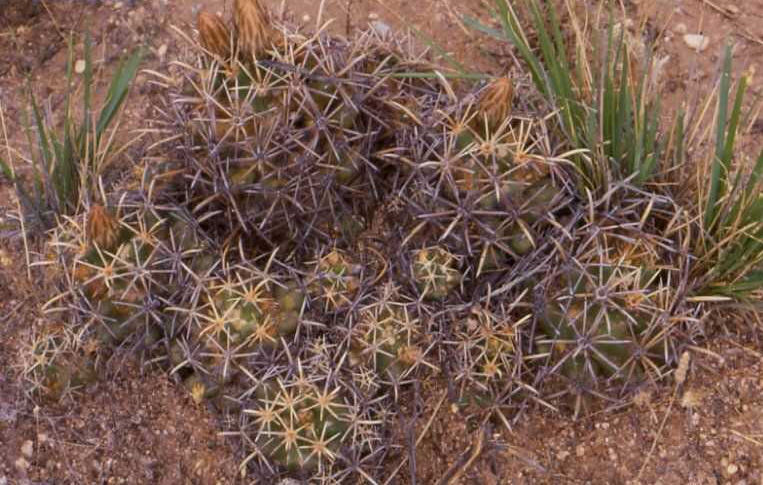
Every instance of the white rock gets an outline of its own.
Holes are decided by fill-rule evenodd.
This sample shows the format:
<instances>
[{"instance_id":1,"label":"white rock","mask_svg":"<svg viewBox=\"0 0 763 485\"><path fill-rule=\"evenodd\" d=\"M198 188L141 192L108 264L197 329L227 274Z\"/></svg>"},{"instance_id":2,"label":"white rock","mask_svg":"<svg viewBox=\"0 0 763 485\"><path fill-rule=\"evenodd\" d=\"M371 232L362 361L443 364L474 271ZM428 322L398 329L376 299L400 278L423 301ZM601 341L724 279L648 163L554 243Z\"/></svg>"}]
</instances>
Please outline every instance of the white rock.
<instances>
[{"instance_id":1,"label":"white rock","mask_svg":"<svg viewBox=\"0 0 763 485\"><path fill-rule=\"evenodd\" d=\"M371 27L376 31L379 36L384 37L391 32L391 27L387 24L381 21L371 21Z\"/></svg>"},{"instance_id":2,"label":"white rock","mask_svg":"<svg viewBox=\"0 0 763 485\"><path fill-rule=\"evenodd\" d=\"M683 37L684 42L691 48L699 52L704 51L708 47L710 39L706 36L699 34L685 34Z\"/></svg>"},{"instance_id":3,"label":"white rock","mask_svg":"<svg viewBox=\"0 0 763 485\"><path fill-rule=\"evenodd\" d=\"M28 461L24 458L23 457L19 457L14 463L14 464L18 471L22 472L22 473L26 471L29 467L30 465Z\"/></svg>"},{"instance_id":4,"label":"white rock","mask_svg":"<svg viewBox=\"0 0 763 485\"><path fill-rule=\"evenodd\" d=\"M86 63L84 59L80 59L75 62L75 64L74 69L77 74L81 74L85 72L86 67Z\"/></svg>"},{"instance_id":5,"label":"white rock","mask_svg":"<svg viewBox=\"0 0 763 485\"><path fill-rule=\"evenodd\" d=\"M28 458L31 458L33 454L34 450L34 446L32 441L30 440L26 440L23 444L21 448L21 450L22 454Z\"/></svg>"}]
</instances>

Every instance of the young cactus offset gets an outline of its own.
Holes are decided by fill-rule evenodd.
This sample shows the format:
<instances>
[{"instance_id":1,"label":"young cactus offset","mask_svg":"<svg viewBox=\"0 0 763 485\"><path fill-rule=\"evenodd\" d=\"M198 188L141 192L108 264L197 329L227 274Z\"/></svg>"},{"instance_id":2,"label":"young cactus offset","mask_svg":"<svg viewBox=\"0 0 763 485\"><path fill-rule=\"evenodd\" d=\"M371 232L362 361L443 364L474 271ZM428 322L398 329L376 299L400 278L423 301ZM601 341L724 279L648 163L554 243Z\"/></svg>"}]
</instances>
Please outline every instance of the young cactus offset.
<instances>
[{"instance_id":1,"label":"young cactus offset","mask_svg":"<svg viewBox=\"0 0 763 485\"><path fill-rule=\"evenodd\" d=\"M278 346L281 337L292 334L297 328L303 297L300 291L292 287L274 289L275 284L267 280L247 280L237 279L213 280L208 285L208 299L207 310L202 317L203 327L200 332L200 336L209 335L225 345L244 345L250 348Z\"/></svg>"},{"instance_id":2,"label":"young cactus offset","mask_svg":"<svg viewBox=\"0 0 763 485\"><path fill-rule=\"evenodd\" d=\"M528 322L530 314L516 320L512 318L511 313L499 308L495 312L483 306L473 306L468 315L462 319L460 315L456 324L456 338L458 362L458 370L457 379L477 386L478 390L485 391L492 385L502 386L518 374L518 357L522 353L517 347L517 336L522 325Z\"/></svg>"},{"instance_id":3,"label":"young cactus offset","mask_svg":"<svg viewBox=\"0 0 763 485\"><path fill-rule=\"evenodd\" d=\"M347 308L353 302L361 281L362 269L360 265L352 263L344 252L334 249L314 263L314 268L310 277L309 292L318 301L322 310L326 312L335 312Z\"/></svg>"},{"instance_id":4,"label":"young cactus offset","mask_svg":"<svg viewBox=\"0 0 763 485\"><path fill-rule=\"evenodd\" d=\"M436 246L413 251L412 274L413 280L422 298L432 300L445 300L451 292L457 288L462 278L457 268L458 261L456 257L446 249Z\"/></svg>"},{"instance_id":5,"label":"young cactus offset","mask_svg":"<svg viewBox=\"0 0 763 485\"><path fill-rule=\"evenodd\" d=\"M244 410L248 426L259 455L291 472L310 473L323 473L330 470L341 454L351 449L364 450L378 440L373 423L365 418L357 405L347 400L348 390L315 377L302 375L289 378L277 378L264 381L256 387L254 405Z\"/></svg>"},{"instance_id":6,"label":"young cactus offset","mask_svg":"<svg viewBox=\"0 0 763 485\"><path fill-rule=\"evenodd\" d=\"M683 225L668 201L643 199L640 194L621 189L582 213L567 250L557 250L570 262L546 276L546 301L537 314L540 332L535 340L539 354L533 361L543 362L544 368L539 374L539 381L546 377L561 376L566 385L552 393L552 398L565 396L577 417L597 397L614 400L641 384L662 379L676 358L676 331L682 321L690 320L688 308L673 285L682 277L672 262L681 254L674 240L664 237Z\"/></svg>"},{"instance_id":7,"label":"young cactus offset","mask_svg":"<svg viewBox=\"0 0 763 485\"><path fill-rule=\"evenodd\" d=\"M352 330L351 364L356 367L362 365L372 369L386 382L391 380L398 381L405 378L420 365L435 368L424 359L430 347L427 340L424 324L418 317L415 305L403 302L393 287L387 285L380 293L380 298L375 302L363 307L360 311L359 323Z\"/></svg>"}]
</instances>

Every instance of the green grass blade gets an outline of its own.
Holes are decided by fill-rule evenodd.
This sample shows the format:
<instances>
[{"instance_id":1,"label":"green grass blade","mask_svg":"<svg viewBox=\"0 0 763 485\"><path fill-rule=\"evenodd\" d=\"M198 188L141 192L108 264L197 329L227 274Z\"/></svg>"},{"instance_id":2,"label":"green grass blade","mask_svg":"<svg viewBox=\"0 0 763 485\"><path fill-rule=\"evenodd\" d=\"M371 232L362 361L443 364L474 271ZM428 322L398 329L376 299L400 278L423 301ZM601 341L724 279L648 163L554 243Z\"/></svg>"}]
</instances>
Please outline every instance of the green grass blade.
<instances>
[{"instance_id":1,"label":"green grass blade","mask_svg":"<svg viewBox=\"0 0 763 485\"><path fill-rule=\"evenodd\" d=\"M532 51L520 26L519 21L513 9L506 0L495 0L499 14L499 18L503 27L505 35L518 51L523 60L527 63L530 70L533 81L537 88L547 99L551 97L551 93L546 82L546 73L539 59Z\"/></svg>"},{"instance_id":2,"label":"green grass blade","mask_svg":"<svg viewBox=\"0 0 763 485\"><path fill-rule=\"evenodd\" d=\"M84 141L90 132L92 113L92 97L91 92L93 81L91 45L91 41L89 33L86 33L83 43L85 69L83 75L83 120L78 135L77 133L79 148L80 152L84 151Z\"/></svg>"},{"instance_id":3,"label":"green grass blade","mask_svg":"<svg viewBox=\"0 0 763 485\"><path fill-rule=\"evenodd\" d=\"M400 72L387 75L392 78L431 79L437 79L441 77L451 79L487 80L494 77L486 74L472 73L449 73L429 71L416 72L410 71L412 72Z\"/></svg>"},{"instance_id":4,"label":"green grass blade","mask_svg":"<svg viewBox=\"0 0 763 485\"><path fill-rule=\"evenodd\" d=\"M40 170L47 174L50 171L52 162L52 156L46 128L43 122L40 110L33 93L30 87L29 92L30 100L37 136L38 148L42 158L41 163Z\"/></svg>"},{"instance_id":5,"label":"green grass blade","mask_svg":"<svg viewBox=\"0 0 763 485\"><path fill-rule=\"evenodd\" d=\"M462 20L464 24L476 30L486 34L498 40L505 41L506 39L502 31L485 25L478 20L474 18L467 15L462 16Z\"/></svg>"},{"instance_id":6,"label":"green grass blade","mask_svg":"<svg viewBox=\"0 0 763 485\"><path fill-rule=\"evenodd\" d=\"M718 110L718 115L716 125L716 148L714 157L711 168L710 188L708 194L704 220L705 226L709 231L712 227L716 212L718 200L722 191L722 185L726 175L723 170L728 168L724 163L724 156L726 148L726 135L728 102L730 90L731 62L731 46L727 45L725 50L723 67L720 82Z\"/></svg>"},{"instance_id":7,"label":"green grass blade","mask_svg":"<svg viewBox=\"0 0 763 485\"><path fill-rule=\"evenodd\" d=\"M13 181L14 179L13 175L13 171L11 169L9 162L6 162L4 159L0 158L0 171L2 171L2 173L8 180Z\"/></svg>"},{"instance_id":8,"label":"green grass blade","mask_svg":"<svg viewBox=\"0 0 763 485\"><path fill-rule=\"evenodd\" d=\"M747 83L747 77L743 76L740 80L737 90L734 103L730 117L727 132L722 158L727 171L733 157L735 142L742 110L742 105L746 91Z\"/></svg>"},{"instance_id":9,"label":"green grass blade","mask_svg":"<svg viewBox=\"0 0 763 485\"><path fill-rule=\"evenodd\" d=\"M110 125L120 108L126 97L131 82L137 73L143 54L142 49L139 49L126 60L121 63L115 74L107 94L107 102L101 111L96 125L95 136L95 141L96 145L105 131Z\"/></svg>"}]
</instances>

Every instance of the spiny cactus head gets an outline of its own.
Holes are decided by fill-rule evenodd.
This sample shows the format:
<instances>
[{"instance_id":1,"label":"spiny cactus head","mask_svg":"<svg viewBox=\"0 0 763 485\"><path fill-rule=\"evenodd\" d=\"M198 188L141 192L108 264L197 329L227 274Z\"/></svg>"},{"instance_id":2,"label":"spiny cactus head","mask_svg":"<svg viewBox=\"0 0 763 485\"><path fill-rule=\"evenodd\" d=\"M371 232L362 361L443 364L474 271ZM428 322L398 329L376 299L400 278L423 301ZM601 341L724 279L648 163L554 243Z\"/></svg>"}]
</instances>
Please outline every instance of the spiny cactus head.
<instances>
[{"instance_id":1,"label":"spiny cactus head","mask_svg":"<svg viewBox=\"0 0 763 485\"><path fill-rule=\"evenodd\" d=\"M492 309L488 306L474 305L465 316L460 313L452 315L455 319L455 339L454 344L458 346L456 363L457 379L467 385L462 386L464 396L478 404L489 401L489 390L498 388L503 389L520 373L519 358L521 351L517 342L517 335L521 327L529 321L530 315L517 318L510 312L501 307Z\"/></svg>"},{"instance_id":2,"label":"spiny cactus head","mask_svg":"<svg viewBox=\"0 0 763 485\"><path fill-rule=\"evenodd\" d=\"M290 471L310 472L323 471L331 468L341 448L353 446L355 437L347 431L354 426L352 408L344 402L344 393L341 388L315 383L308 379L298 386L293 379L268 381L259 386L255 405L244 412L253 417L254 441L268 459Z\"/></svg>"},{"instance_id":3,"label":"spiny cactus head","mask_svg":"<svg viewBox=\"0 0 763 485\"><path fill-rule=\"evenodd\" d=\"M457 258L445 248L437 246L416 250L413 255L412 273L414 281L424 299L439 300L445 299L459 284L461 280L461 275L457 269Z\"/></svg>"},{"instance_id":4,"label":"spiny cactus head","mask_svg":"<svg viewBox=\"0 0 763 485\"><path fill-rule=\"evenodd\" d=\"M561 283L551 292L549 301L539 319L542 334L537 337L538 349L545 355L546 371L550 376L559 375L568 385L562 394L570 398L569 405L578 413L594 396L615 398L647 379L656 381L661 378L670 355L674 353L673 344L674 333L665 320L670 303L669 291L653 278L642 278L639 271L596 263L555 277Z\"/></svg>"},{"instance_id":5,"label":"spiny cactus head","mask_svg":"<svg viewBox=\"0 0 763 485\"><path fill-rule=\"evenodd\" d=\"M98 377L95 365L98 348L97 343L92 340L82 341L77 336L70 334L59 323L50 321L46 323L41 332L35 335L23 354L24 359L22 375L30 385L30 394L56 401L65 397L71 392L94 382Z\"/></svg>"},{"instance_id":6,"label":"spiny cactus head","mask_svg":"<svg viewBox=\"0 0 763 485\"><path fill-rule=\"evenodd\" d=\"M384 379L389 376L399 378L408 374L420 365L432 367L425 359L427 347L424 325L417 315L416 309L410 304L402 302L396 293L384 293L379 300L364 307L360 310L359 321L352 333L351 364L358 369L364 366L374 371Z\"/></svg>"},{"instance_id":7,"label":"spiny cactus head","mask_svg":"<svg viewBox=\"0 0 763 485\"><path fill-rule=\"evenodd\" d=\"M313 272L311 276L310 293L321 302L324 311L331 312L341 310L351 304L360 285L360 266L351 262L347 254L337 249L333 249L315 263Z\"/></svg>"},{"instance_id":8,"label":"spiny cactus head","mask_svg":"<svg viewBox=\"0 0 763 485\"><path fill-rule=\"evenodd\" d=\"M293 284L280 287L264 279L244 280L240 281L230 278L211 281L208 286L208 304L204 315L205 325L201 335L208 334L236 345L243 344L255 348L260 346L271 347L278 346L280 337L292 334L298 325L302 303L302 294Z\"/></svg>"}]
</instances>

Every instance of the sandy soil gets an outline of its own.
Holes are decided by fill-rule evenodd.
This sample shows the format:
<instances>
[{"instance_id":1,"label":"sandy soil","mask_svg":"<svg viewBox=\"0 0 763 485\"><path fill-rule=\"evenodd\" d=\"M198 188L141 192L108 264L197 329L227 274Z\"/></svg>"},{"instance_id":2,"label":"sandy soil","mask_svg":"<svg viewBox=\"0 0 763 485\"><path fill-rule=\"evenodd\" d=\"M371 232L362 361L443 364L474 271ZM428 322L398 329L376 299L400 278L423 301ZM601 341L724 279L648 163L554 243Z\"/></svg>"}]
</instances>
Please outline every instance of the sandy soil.
<instances>
[{"instance_id":1,"label":"sandy soil","mask_svg":"<svg viewBox=\"0 0 763 485\"><path fill-rule=\"evenodd\" d=\"M430 382L409 399L400 416L400 433L421 442L414 452L405 449L389 457L389 472L397 483L433 484L455 476L453 483L622 483L763 484L763 389L760 321L752 316L742 321L718 319L708 326L709 347L694 352L688 380L681 386L666 385L637 396L624 407L573 422L566 416L530 408L508 418L511 429L484 422L481 411L454 408L442 383ZM140 369L127 358L112 363L110 376L62 403L34 402L26 397L19 376L19 350L44 323L37 310L46 297L39 273L27 280L20 240L0 239L0 483L160 483L239 483L236 444L217 436L221 423L211 410L194 405L185 392L160 373ZM68 34L89 31L99 48L95 49L98 68L108 73L126 50L143 43L150 48L144 67L161 71L184 51L184 44L172 33L171 24L190 32L193 18L200 8L228 13L231 7L221 0L46 1L0 0L0 97L9 127L10 143L22 153L27 149L21 126L28 99L24 91L27 78L37 95L53 109L62 102ZM724 39L734 43L735 73L763 68L763 1L681 0L670 2L632 0L626 4L631 19L647 18L645 33L658 37L657 55L668 56L664 102L672 112L685 103L696 108L701 97L688 93L707 93L717 75ZM319 20L332 20L332 31L350 34L377 21L396 29L414 29L424 45L430 38L471 70L496 74L516 69L508 48L467 29L460 19L466 14L490 23L485 1L475 0L328 0L322 4L313 0L269 1L269 7L310 28ZM154 93L144 74L139 76L123 123L136 129L150 114ZM761 145L763 123L758 110L751 112L743 145L750 152ZM0 237L5 216L15 206L6 180L0 184ZM709 37L709 46L703 52L691 51L682 36L699 32ZM759 74L752 79L750 100L760 99L762 86ZM128 156L140 157L138 146Z\"/></svg>"}]
</instances>

